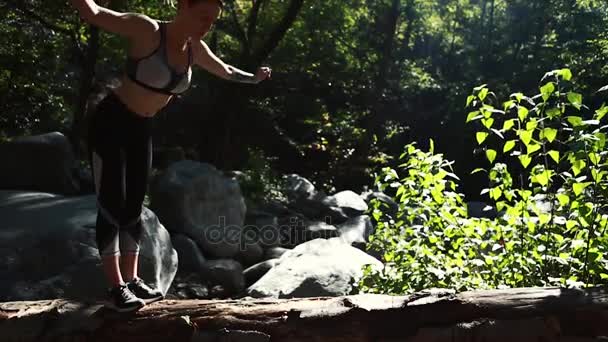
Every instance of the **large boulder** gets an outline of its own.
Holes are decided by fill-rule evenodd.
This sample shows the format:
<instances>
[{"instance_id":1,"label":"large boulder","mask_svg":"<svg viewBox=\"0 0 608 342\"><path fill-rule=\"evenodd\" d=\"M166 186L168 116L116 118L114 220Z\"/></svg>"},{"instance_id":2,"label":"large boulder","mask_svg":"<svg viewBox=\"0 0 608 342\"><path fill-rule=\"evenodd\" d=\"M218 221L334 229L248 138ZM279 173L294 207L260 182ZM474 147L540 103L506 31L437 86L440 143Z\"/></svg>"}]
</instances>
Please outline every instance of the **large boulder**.
<instances>
[{"instance_id":1,"label":"large boulder","mask_svg":"<svg viewBox=\"0 0 608 342\"><path fill-rule=\"evenodd\" d=\"M242 242L242 233L246 211L245 200L241 193L238 182L233 178L227 177L210 164L185 160L173 164L155 180L151 186L150 194L151 198L151 208L156 213L163 224L169 231L186 235L198 244L204 255L214 258L232 258L237 256Z\"/></svg>"},{"instance_id":2,"label":"large boulder","mask_svg":"<svg viewBox=\"0 0 608 342\"><path fill-rule=\"evenodd\" d=\"M345 190L337 193L324 199L324 203L326 203L334 207L340 208L345 214L351 217L363 214L368 208L367 204L362 197L354 192L349 190Z\"/></svg>"},{"instance_id":3,"label":"large boulder","mask_svg":"<svg viewBox=\"0 0 608 342\"><path fill-rule=\"evenodd\" d=\"M247 292L249 296L254 297L291 298L296 297L341 296L351 294L353 282L360 278L363 273L363 266L369 264L378 269L382 268L382 263L358 249L344 243L338 238L313 240L300 245L282 255L278 261L277 265L273 267L260 279L248 288Z\"/></svg>"},{"instance_id":4,"label":"large boulder","mask_svg":"<svg viewBox=\"0 0 608 342\"><path fill-rule=\"evenodd\" d=\"M399 203L395 202L393 198L380 191L374 191L368 190L361 193L361 197L369 206L373 200L380 201L380 207L383 212L388 214L395 218L399 210Z\"/></svg>"},{"instance_id":5,"label":"large boulder","mask_svg":"<svg viewBox=\"0 0 608 342\"><path fill-rule=\"evenodd\" d=\"M16 138L12 141L0 144L0 189L24 191L35 191L69 195L76 195L79 191L79 184L73 176L76 164L70 143L64 135L58 132L54 132L46 134Z\"/></svg>"},{"instance_id":6,"label":"large boulder","mask_svg":"<svg viewBox=\"0 0 608 342\"><path fill-rule=\"evenodd\" d=\"M178 271L173 282L166 295L165 299L210 299L211 297L209 282L204 280L200 272L194 273L185 273Z\"/></svg>"},{"instance_id":7,"label":"large boulder","mask_svg":"<svg viewBox=\"0 0 608 342\"><path fill-rule=\"evenodd\" d=\"M280 247L272 247L274 248L270 248L265 251L264 259L266 260L273 259L277 259L281 257L282 255L291 250L291 249Z\"/></svg>"},{"instance_id":8,"label":"large boulder","mask_svg":"<svg viewBox=\"0 0 608 342\"><path fill-rule=\"evenodd\" d=\"M94 195L78 197L64 197L56 194L8 191L0 191L0 277L0 301L36 300L62 297L78 299L102 298L109 284L104 276L95 240L96 200ZM149 283L166 293L176 273L178 261L176 253L172 246L169 234L150 210L145 209L143 213L144 230L140 255L139 275Z\"/></svg>"},{"instance_id":9,"label":"large boulder","mask_svg":"<svg viewBox=\"0 0 608 342\"><path fill-rule=\"evenodd\" d=\"M342 241L362 250L365 250L365 246L369 240L370 235L374 233L374 228L372 224L371 219L368 215L361 215L350 219L346 222L338 226L337 227Z\"/></svg>"},{"instance_id":10,"label":"large boulder","mask_svg":"<svg viewBox=\"0 0 608 342\"><path fill-rule=\"evenodd\" d=\"M335 226L328 224L323 221L306 221L305 224L304 234L304 238L308 241L320 238L327 239L339 236L339 231Z\"/></svg>"},{"instance_id":11,"label":"large boulder","mask_svg":"<svg viewBox=\"0 0 608 342\"><path fill-rule=\"evenodd\" d=\"M327 196L321 192L317 192L313 195L308 197L302 196L297 197L292 201L288 203L288 207L293 211L303 214L307 218L313 220L324 221L329 224L334 225L340 224L346 222L349 218L361 215L368 210L367 204L362 197L350 190L345 190L330 196Z\"/></svg>"},{"instance_id":12,"label":"large boulder","mask_svg":"<svg viewBox=\"0 0 608 342\"><path fill-rule=\"evenodd\" d=\"M174 247L178 255L179 265L178 272L183 273L198 272L202 269L203 265L206 261L197 244L193 240L182 234L175 233L171 238Z\"/></svg>"},{"instance_id":13,"label":"large boulder","mask_svg":"<svg viewBox=\"0 0 608 342\"><path fill-rule=\"evenodd\" d=\"M277 265L279 259L269 259L251 266L244 270L243 272L246 282L246 286L251 286L257 281L273 267Z\"/></svg>"},{"instance_id":14,"label":"large boulder","mask_svg":"<svg viewBox=\"0 0 608 342\"><path fill-rule=\"evenodd\" d=\"M234 259L238 261L245 267L247 267L257 263L263 260L264 254L264 250L260 244L256 242L246 241L244 238L242 243L238 254Z\"/></svg>"},{"instance_id":15,"label":"large boulder","mask_svg":"<svg viewBox=\"0 0 608 342\"><path fill-rule=\"evenodd\" d=\"M225 291L227 295L239 295L245 288L245 278L242 265L237 261L229 259L219 259L217 260L210 260L205 263L201 271L201 278L213 285L220 285Z\"/></svg>"},{"instance_id":16,"label":"large boulder","mask_svg":"<svg viewBox=\"0 0 608 342\"><path fill-rule=\"evenodd\" d=\"M282 244L281 234L279 226L278 218L273 214L257 210L248 210L245 220L245 224L243 232L244 237L243 241L246 243L257 243L263 248L267 248L279 246Z\"/></svg>"},{"instance_id":17,"label":"large boulder","mask_svg":"<svg viewBox=\"0 0 608 342\"><path fill-rule=\"evenodd\" d=\"M308 220L304 215L295 214L295 215L283 217L278 221L279 225L275 235L271 230L266 230L262 236L279 236L280 245L276 247L284 247L291 248L308 241L320 238L327 239L337 237L339 236L339 232L336 227L323 221L317 220Z\"/></svg>"},{"instance_id":18,"label":"large boulder","mask_svg":"<svg viewBox=\"0 0 608 342\"><path fill-rule=\"evenodd\" d=\"M260 203L256 203L256 208L250 208L253 210L248 210L248 216L250 212L254 216L257 210L258 213L266 213L266 215L283 216L288 215L292 212L284 201L276 200L277 199L273 199Z\"/></svg>"},{"instance_id":19,"label":"large boulder","mask_svg":"<svg viewBox=\"0 0 608 342\"><path fill-rule=\"evenodd\" d=\"M311 198L315 196L318 192L312 182L301 176L296 174L291 174L283 176L284 187L283 192L287 195L288 200L293 201L302 198Z\"/></svg>"}]
</instances>

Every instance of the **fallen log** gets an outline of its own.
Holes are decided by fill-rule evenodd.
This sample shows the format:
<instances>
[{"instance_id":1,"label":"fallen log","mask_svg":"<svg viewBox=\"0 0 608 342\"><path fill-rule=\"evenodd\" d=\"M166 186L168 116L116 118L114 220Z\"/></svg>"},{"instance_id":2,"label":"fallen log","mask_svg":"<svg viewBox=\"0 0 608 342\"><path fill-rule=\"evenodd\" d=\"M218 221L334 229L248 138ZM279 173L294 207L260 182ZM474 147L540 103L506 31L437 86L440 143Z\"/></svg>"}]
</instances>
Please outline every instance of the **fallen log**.
<instances>
[{"instance_id":1,"label":"fallen log","mask_svg":"<svg viewBox=\"0 0 608 342\"><path fill-rule=\"evenodd\" d=\"M120 314L109 311L98 303L84 303L61 299L40 301L0 303L0 341L127 341L131 342L178 341L208 342L213 341L330 341L334 342L351 341L409 341L414 342L441 341L595 341L608 334L608 296L605 288L592 288L583 290L556 288L520 288L514 289L463 292L456 294L441 290L430 290L406 296L365 295L287 299L189 300L165 300L149 305L136 313Z\"/></svg>"}]
</instances>

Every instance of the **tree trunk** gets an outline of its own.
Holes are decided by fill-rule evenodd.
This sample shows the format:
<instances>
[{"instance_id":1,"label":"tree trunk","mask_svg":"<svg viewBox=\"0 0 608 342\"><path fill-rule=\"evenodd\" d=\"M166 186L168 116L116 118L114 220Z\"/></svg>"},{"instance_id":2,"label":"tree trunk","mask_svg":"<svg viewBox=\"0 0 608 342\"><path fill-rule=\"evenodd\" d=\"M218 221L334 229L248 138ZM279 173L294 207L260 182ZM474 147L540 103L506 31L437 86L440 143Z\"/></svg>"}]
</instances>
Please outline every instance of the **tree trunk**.
<instances>
[{"instance_id":1,"label":"tree trunk","mask_svg":"<svg viewBox=\"0 0 608 342\"><path fill-rule=\"evenodd\" d=\"M213 104L208 108L218 108L214 113L210 114L203 127L204 134L199 147L199 153L202 161L210 163L223 170L240 169L246 161L248 153L247 149L252 143L255 134L252 130L252 117L247 111L247 105L250 99L254 94L253 85L232 83L218 80L215 84L218 90ZM244 38L243 48L237 60L240 68L253 73L278 45L294 22L302 7L304 0L291 0L285 14L257 51L250 51L253 47L252 40L256 33L256 28L258 12L263 4L261 0L257 0L247 21L248 25L246 32L240 25L239 20L234 20L236 31L251 35Z\"/></svg>"},{"instance_id":2,"label":"tree trunk","mask_svg":"<svg viewBox=\"0 0 608 342\"><path fill-rule=\"evenodd\" d=\"M409 0L406 4L404 11L405 15L405 20L407 20L407 27L405 32L402 46L405 48L406 53L402 55L408 56L412 56L412 49L410 49L410 44L412 35L414 31L413 30L417 22L416 13L414 6L414 0Z\"/></svg>"},{"instance_id":3,"label":"tree trunk","mask_svg":"<svg viewBox=\"0 0 608 342\"><path fill-rule=\"evenodd\" d=\"M89 35L88 44L84 53L84 58L82 61L82 71L78 91L78 95L74 113L72 125L69 137L75 154L77 158L81 157L83 150L82 151L81 141L84 135L85 121L88 111L89 98L95 77L95 68L99 51L99 30L96 26L89 25L88 29Z\"/></svg>"},{"instance_id":4,"label":"tree trunk","mask_svg":"<svg viewBox=\"0 0 608 342\"><path fill-rule=\"evenodd\" d=\"M384 20L379 19L381 23L385 23L385 29L382 33L383 42L380 48L380 56L378 77L376 81L376 86L380 100L382 94L386 88L387 84L387 79L393 60L393 49L397 25L400 14L400 0L392 0L391 6Z\"/></svg>"},{"instance_id":5,"label":"tree trunk","mask_svg":"<svg viewBox=\"0 0 608 342\"><path fill-rule=\"evenodd\" d=\"M281 20L271 32L267 40L264 42L259 50L252 54L247 67L252 68L259 66L272 52L276 48L296 19L303 5L304 0L291 0L288 7L287 11Z\"/></svg>"},{"instance_id":6,"label":"tree trunk","mask_svg":"<svg viewBox=\"0 0 608 342\"><path fill-rule=\"evenodd\" d=\"M482 11L479 23L478 34L477 38L478 50L478 56L480 57L480 61L482 61L484 55L482 49L483 43L482 45L485 25L487 2L487 0L483 0L482 3Z\"/></svg>"},{"instance_id":7,"label":"tree trunk","mask_svg":"<svg viewBox=\"0 0 608 342\"><path fill-rule=\"evenodd\" d=\"M338 342L377 341L444 342L489 341L592 341L599 337L608 335L608 293L602 288L579 290L555 288L519 288L503 290L475 291L453 294L439 290L422 292L407 296L365 295L292 299L190 300L166 300L149 305L136 313L122 314L111 312L97 304L58 300L0 303L0 335L3 341L86 341L90 342L105 341L153 342L158 341L331 341Z\"/></svg>"},{"instance_id":8,"label":"tree trunk","mask_svg":"<svg viewBox=\"0 0 608 342\"><path fill-rule=\"evenodd\" d=\"M387 105L388 101L387 97L388 80L390 75L391 67L394 63L393 55L394 51L394 44L398 23L401 13L401 0L392 0L388 8L381 7L374 26L379 28L378 36L381 41L377 46L379 56L377 73L374 79L374 83L373 90L368 93L368 102L372 108L369 114L363 117L357 125L366 130L365 138L360 141L356 149L356 158L361 159L366 159L371 153L370 151L373 145L374 136L381 136L384 122L386 121L387 113ZM406 33L406 40L410 37L412 23L410 22L407 29L410 33ZM406 6L406 10L410 9L410 1Z\"/></svg>"},{"instance_id":9,"label":"tree trunk","mask_svg":"<svg viewBox=\"0 0 608 342\"><path fill-rule=\"evenodd\" d=\"M494 28L495 0L491 0L490 11L490 15L488 29L487 45L486 52L487 60L493 58L493 41L494 37L493 36Z\"/></svg>"}]
</instances>

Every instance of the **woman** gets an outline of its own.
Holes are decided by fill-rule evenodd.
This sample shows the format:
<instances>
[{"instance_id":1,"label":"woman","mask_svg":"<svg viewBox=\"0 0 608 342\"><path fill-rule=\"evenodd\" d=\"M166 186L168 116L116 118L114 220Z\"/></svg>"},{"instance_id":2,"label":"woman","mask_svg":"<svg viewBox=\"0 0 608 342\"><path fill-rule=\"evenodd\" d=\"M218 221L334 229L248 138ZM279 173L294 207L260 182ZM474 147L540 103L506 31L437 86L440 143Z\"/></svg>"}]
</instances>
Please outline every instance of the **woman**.
<instances>
[{"instance_id":1,"label":"woman","mask_svg":"<svg viewBox=\"0 0 608 342\"><path fill-rule=\"evenodd\" d=\"M138 310L146 304L163 298L162 292L146 285L137 275L139 245L143 227L140 219L151 164L152 152L151 129L153 116L167 105L172 97L187 90L191 81L191 65L197 65L222 78L238 82L258 83L270 76L271 70L266 67L258 68L256 75L245 72L225 63L218 58L201 39L209 32L224 6L221 0L179 0L177 13L172 21L160 22L142 14L116 12L98 5L92 0L70 0L83 20L100 28L127 38L130 44L125 72L120 86L112 91L98 106L90 121L88 142L97 196L96 240L105 273L110 284L108 306L120 312Z\"/></svg>"}]
</instances>

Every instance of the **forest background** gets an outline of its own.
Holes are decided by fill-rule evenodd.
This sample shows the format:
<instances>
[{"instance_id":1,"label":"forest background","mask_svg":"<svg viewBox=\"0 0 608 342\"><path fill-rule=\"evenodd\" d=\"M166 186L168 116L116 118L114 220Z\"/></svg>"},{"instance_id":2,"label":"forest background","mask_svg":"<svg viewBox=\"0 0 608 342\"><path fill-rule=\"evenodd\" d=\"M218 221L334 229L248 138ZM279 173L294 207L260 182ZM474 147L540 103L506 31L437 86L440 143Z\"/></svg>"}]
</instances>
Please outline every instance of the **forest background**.
<instances>
[{"instance_id":1,"label":"forest background","mask_svg":"<svg viewBox=\"0 0 608 342\"><path fill-rule=\"evenodd\" d=\"M447 155L461 179L461 191L471 200L478 199L487 182L469 172L486 164L476 142L472 126L466 124L465 100L475 86L486 84L497 93L526 92L539 88L539 80L548 71L568 66L582 92L596 90L606 83L607 20L608 7L603 1L557 0L509 1L497 0L352 0L342 1L267 0L249 1L231 0L207 42L224 61L251 72L261 64L273 67L273 79L256 86L236 84L217 79L203 70L195 70L194 87L160 115L155 148L182 149L185 155L227 170L263 167L280 173L297 172L327 191L346 188L357 190L369 184L374 168L395 161L406 143L417 141L424 148L432 137L438 150ZM87 113L107 85L113 84L124 66L124 40L83 24L68 3L33 0L0 0L0 98L0 139L59 130L75 141L82 141ZM113 0L110 6L116 10L141 12L160 19L170 18L175 9L161 1Z\"/></svg>"}]
</instances>

